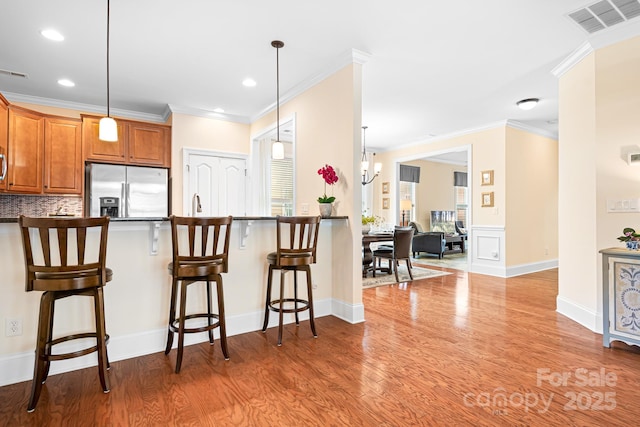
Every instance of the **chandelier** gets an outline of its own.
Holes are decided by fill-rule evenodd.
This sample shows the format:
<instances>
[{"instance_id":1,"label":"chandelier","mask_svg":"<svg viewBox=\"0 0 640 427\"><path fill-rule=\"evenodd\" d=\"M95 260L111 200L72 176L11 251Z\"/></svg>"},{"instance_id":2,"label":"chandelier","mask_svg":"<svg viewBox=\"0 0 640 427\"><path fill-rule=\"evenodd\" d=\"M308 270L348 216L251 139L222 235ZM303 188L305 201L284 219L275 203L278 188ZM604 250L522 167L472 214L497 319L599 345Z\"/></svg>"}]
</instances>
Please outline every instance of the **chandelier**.
<instances>
[{"instance_id":1,"label":"chandelier","mask_svg":"<svg viewBox=\"0 0 640 427\"><path fill-rule=\"evenodd\" d=\"M382 164L378 162L374 164L374 168L373 175L369 178L369 163L366 156L366 132L367 126L362 126L363 132L363 147L361 165L362 184L363 186L372 182L379 174L382 168ZM375 156L375 153L372 154Z\"/></svg>"}]
</instances>

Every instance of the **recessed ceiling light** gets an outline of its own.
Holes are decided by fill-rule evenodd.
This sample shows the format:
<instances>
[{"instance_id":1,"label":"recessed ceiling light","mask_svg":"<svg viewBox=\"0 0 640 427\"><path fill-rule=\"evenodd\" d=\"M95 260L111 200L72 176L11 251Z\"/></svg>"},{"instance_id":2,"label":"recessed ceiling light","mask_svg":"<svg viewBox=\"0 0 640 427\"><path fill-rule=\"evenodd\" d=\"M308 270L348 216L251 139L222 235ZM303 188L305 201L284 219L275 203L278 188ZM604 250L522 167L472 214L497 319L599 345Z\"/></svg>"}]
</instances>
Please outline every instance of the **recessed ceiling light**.
<instances>
[{"instance_id":1,"label":"recessed ceiling light","mask_svg":"<svg viewBox=\"0 0 640 427\"><path fill-rule=\"evenodd\" d=\"M250 78L247 78L243 80L242 84L246 87L255 87L257 83L256 82L256 81Z\"/></svg>"},{"instance_id":2,"label":"recessed ceiling light","mask_svg":"<svg viewBox=\"0 0 640 427\"><path fill-rule=\"evenodd\" d=\"M43 36L48 39L55 41L62 41L64 40L64 36L60 33L57 31L53 29L45 29L40 32L42 36Z\"/></svg>"},{"instance_id":3,"label":"recessed ceiling light","mask_svg":"<svg viewBox=\"0 0 640 427\"><path fill-rule=\"evenodd\" d=\"M215 108L213 111L213 112L218 113L223 113L226 111L222 108L218 107L219 108Z\"/></svg>"},{"instance_id":4,"label":"recessed ceiling light","mask_svg":"<svg viewBox=\"0 0 640 427\"><path fill-rule=\"evenodd\" d=\"M517 105L520 109L525 110L530 110L534 108L540 100L537 98L527 98L529 99L524 99L517 102Z\"/></svg>"},{"instance_id":5,"label":"recessed ceiling light","mask_svg":"<svg viewBox=\"0 0 640 427\"><path fill-rule=\"evenodd\" d=\"M60 79L59 81L58 79L58 84L62 86L69 87L74 87L75 85L76 84L72 81L68 79Z\"/></svg>"}]
</instances>

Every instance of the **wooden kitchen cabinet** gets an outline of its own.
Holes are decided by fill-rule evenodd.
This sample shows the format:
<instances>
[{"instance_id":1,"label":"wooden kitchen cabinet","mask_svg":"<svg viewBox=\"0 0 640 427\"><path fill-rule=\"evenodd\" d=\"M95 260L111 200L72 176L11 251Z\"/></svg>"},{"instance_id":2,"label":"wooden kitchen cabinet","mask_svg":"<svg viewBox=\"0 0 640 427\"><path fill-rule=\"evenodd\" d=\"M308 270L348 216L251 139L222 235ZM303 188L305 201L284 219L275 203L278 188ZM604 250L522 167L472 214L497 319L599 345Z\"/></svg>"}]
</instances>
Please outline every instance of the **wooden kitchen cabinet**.
<instances>
[{"instance_id":1,"label":"wooden kitchen cabinet","mask_svg":"<svg viewBox=\"0 0 640 427\"><path fill-rule=\"evenodd\" d=\"M82 136L84 147L84 156L86 160L93 160L112 163L126 163L127 155L125 136L126 134L123 121L116 120L118 131L118 141L114 142L103 141L99 139L99 124L100 118L88 117L83 117L82 124Z\"/></svg>"},{"instance_id":2,"label":"wooden kitchen cabinet","mask_svg":"<svg viewBox=\"0 0 640 427\"><path fill-rule=\"evenodd\" d=\"M43 192L54 194L81 194L83 189L82 185L83 173L82 144L82 122L78 120L62 118L46 117L45 122L44 145L44 163Z\"/></svg>"},{"instance_id":3,"label":"wooden kitchen cabinet","mask_svg":"<svg viewBox=\"0 0 640 427\"><path fill-rule=\"evenodd\" d=\"M4 97L0 94L0 192L6 190L7 186L8 151L8 103Z\"/></svg>"},{"instance_id":4,"label":"wooden kitchen cabinet","mask_svg":"<svg viewBox=\"0 0 640 427\"><path fill-rule=\"evenodd\" d=\"M100 117L83 116L83 133L84 155L85 160L112 163L122 163L134 165L170 167L171 152L170 135L170 127L166 125L115 119L118 126L118 142L112 142L101 141L98 137Z\"/></svg>"},{"instance_id":5,"label":"wooden kitchen cabinet","mask_svg":"<svg viewBox=\"0 0 640 427\"><path fill-rule=\"evenodd\" d=\"M9 106L8 153L9 159L7 177L8 184L7 191L12 193L35 194L43 193L43 169L44 119L43 115L19 107Z\"/></svg>"},{"instance_id":6,"label":"wooden kitchen cabinet","mask_svg":"<svg viewBox=\"0 0 640 427\"><path fill-rule=\"evenodd\" d=\"M128 125L128 144L129 162L134 164L156 166L170 167L170 158L171 154L169 138L169 130L166 126L143 123L138 123L130 122Z\"/></svg>"}]
</instances>

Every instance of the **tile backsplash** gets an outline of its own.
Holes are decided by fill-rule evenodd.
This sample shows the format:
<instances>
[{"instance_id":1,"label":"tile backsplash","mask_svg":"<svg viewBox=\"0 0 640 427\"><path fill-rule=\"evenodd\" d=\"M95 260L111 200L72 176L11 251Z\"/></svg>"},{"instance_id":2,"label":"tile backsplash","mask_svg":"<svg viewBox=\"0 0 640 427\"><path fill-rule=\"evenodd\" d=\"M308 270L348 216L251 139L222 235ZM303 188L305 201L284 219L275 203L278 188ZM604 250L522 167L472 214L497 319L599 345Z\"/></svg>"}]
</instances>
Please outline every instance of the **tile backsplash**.
<instances>
[{"instance_id":1,"label":"tile backsplash","mask_svg":"<svg viewBox=\"0 0 640 427\"><path fill-rule=\"evenodd\" d=\"M0 218L10 218L17 217L21 214L29 216L47 216L51 213L72 214L79 216L83 216L83 201L80 196L28 195L14 195L0 194Z\"/></svg>"}]
</instances>

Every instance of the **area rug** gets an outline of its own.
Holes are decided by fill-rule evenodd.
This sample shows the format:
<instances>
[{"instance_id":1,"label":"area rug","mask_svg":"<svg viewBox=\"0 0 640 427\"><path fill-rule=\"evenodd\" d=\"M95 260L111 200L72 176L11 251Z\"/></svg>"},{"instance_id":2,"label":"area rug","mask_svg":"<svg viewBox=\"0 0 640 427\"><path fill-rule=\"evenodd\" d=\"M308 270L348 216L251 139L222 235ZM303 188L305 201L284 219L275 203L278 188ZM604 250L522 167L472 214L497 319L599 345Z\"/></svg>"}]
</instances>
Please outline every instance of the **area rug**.
<instances>
[{"instance_id":1,"label":"area rug","mask_svg":"<svg viewBox=\"0 0 640 427\"><path fill-rule=\"evenodd\" d=\"M438 259L437 257L429 256L423 254L419 254L416 258L411 257L413 263L454 269L464 271L468 270L467 253L454 253L452 254L445 254L442 259Z\"/></svg>"},{"instance_id":2,"label":"area rug","mask_svg":"<svg viewBox=\"0 0 640 427\"><path fill-rule=\"evenodd\" d=\"M366 278L362 279L363 288L369 288L391 284L397 283L394 274L378 273L377 271L375 278L370 275ZM449 272L427 269L414 266L412 269L413 279L421 279L430 278L452 274ZM405 265L400 265L398 271L398 275L400 282L407 282L411 281L407 269Z\"/></svg>"}]
</instances>

